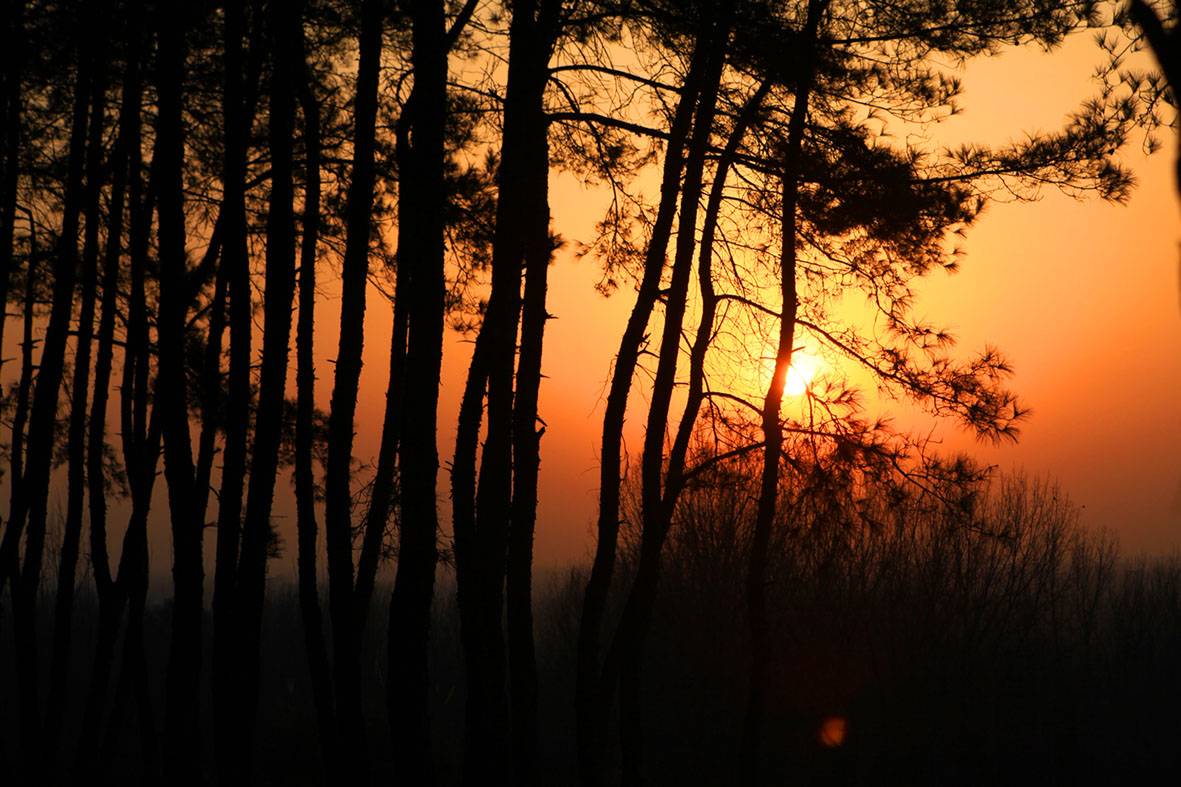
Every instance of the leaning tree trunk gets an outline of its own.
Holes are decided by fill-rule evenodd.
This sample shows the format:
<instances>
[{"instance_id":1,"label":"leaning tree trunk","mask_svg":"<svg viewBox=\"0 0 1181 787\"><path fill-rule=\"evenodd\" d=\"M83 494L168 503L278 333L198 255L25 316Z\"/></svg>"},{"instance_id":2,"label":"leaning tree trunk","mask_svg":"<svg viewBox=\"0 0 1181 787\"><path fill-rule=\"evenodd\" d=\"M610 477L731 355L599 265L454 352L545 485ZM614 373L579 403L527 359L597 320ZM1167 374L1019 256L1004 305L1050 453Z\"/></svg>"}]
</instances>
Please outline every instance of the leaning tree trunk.
<instances>
[{"instance_id":1,"label":"leaning tree trunk","mask_svg":"<svg viewBox=\"0 0 1181 787\"><path fill-rule=\"evenodd\" d=\"M576 674L576 714L579 781L585 787L592 787L602 780L609 707L601 692L600 665L602 626L615 565L620 519L620 472L623 428L629 392L650 316L658 297L667 247L670 240L680 186L684 152L703 76L705 46L696 45L670 130L663 171L659 206L645 258L643 277L616 356L605 412L600 453L600 484L596 550L585 592L579 631Z\"/></svg>"},{"instance_id":2,"label":"leaning tree trunk","mask_svg":"<svg viewBox=\"0 0 1181 787\"><path fill-rule=\"evenodd\" d=\"M642 779L642 666L647 631L658 584L661 554L670 517L666 515L663 491L665 443L672 394L675 386L682 331L694 258L698 207L701 198L705 160L712 136L720 79L725 62L729 31L729 18L725 13L710 32L709 53L682 185L677 238L672 271L665 299L664 319L657 368L650 397L641 465L641 498L643 525L640 556L636 575L612 649L619 653L620 705L620 734L624 784L639 784Z\"/></svg>"}]
</instances>

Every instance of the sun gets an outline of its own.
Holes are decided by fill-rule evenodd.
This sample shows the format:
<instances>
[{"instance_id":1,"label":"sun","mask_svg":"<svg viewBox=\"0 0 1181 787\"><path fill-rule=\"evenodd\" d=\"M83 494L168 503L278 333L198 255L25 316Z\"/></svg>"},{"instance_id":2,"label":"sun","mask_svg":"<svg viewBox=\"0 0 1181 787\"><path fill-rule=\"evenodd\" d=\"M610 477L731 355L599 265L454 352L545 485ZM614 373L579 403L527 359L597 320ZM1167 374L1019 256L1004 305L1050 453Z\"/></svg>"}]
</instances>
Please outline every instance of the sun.
<instances>
[{"instance_id":1,"label":"sun","mask_svg":"<svg viewBox=\"0 0 1181 787\"><path fill-rule=\"evenodd\" d=\"M819 361L813 356L797 350L793 354L792 361L786 376L784 394L790 396L797 396L805 393L820 367Z\"/></svg>"}]
</instances>

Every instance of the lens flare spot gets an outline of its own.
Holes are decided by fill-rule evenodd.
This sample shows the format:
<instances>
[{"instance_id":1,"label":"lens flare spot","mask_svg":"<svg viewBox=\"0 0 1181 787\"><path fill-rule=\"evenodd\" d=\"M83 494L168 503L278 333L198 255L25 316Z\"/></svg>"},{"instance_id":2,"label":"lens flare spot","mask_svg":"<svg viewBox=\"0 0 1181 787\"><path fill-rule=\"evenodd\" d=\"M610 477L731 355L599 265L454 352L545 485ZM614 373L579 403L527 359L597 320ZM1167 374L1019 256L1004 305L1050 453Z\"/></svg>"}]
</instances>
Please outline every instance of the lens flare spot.
<instances>
[{"instance_id":1,"label":"lens flare spot","mask_svg":"<svg viewBox=\"0 0 1181 787\"><path fill-rule=\"evenodd\" d=\"M817 732L817 739L824 747L835 748L842 745L847 735L848 723L844 717L836 716L829 716L822 719Z\"/></svg>"}]
</instances>

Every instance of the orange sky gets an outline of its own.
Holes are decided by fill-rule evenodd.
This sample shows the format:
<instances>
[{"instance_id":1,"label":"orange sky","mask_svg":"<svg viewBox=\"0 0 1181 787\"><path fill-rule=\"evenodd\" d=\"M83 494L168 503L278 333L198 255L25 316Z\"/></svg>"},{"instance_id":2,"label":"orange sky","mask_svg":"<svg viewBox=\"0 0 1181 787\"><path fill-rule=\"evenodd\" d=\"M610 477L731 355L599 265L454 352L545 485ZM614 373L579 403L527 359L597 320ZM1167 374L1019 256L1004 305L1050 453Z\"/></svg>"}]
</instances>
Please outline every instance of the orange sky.
<instances>
[{"instance_id":1,"label":"orange sky","mask_svg":"<svg viewBox=\"0 0 1181 787\"><path fill-rule=\"evenodd\" d=\"M1128 206L1109 205L1094 199L1080 203L1049 189L1037 204L994 204L968 233L962 271L952 277L938 272L921 285L917 313L952 328L964 355L989 343L1001 347L1017 369L1011 385L1034 410L1018 444L998 447L978 443L949 424L935 427L948 450L966 450L993 465L1055 476L1082 511L1085 524L1114 528L1128 551L1171 551L1181 546L1181 313L1178 307L1178 243L1181 227L1172 177L1173 139L1162 152L1146 158L1135 148L1125 158L1140 180ZM541 563L581 559L592 546L591 524L596 511L597 442L611 360L635 294L627 289L605 299L591 288L600 275L596 262L562 255L551 271L550 311L558 317L547 327L545 369L540 408L549 429L544 436L537 550ZM951 144L969 140L999 144L1026 131L1058 128L1068 112L1096 91L1089 75L1101 53L1085 34L1049 55L1027 48L970 64L964 75L963 115L930 130L934 139ZM564 237L589 241L602 199L564 175L551 179L555 227ZM465 344L449 333L440 420L441 453L448 456L466 360ZM897 416L896 423L927 431L933 424L903 405L888 401L873 405ZM629 446L638 449L640 432L632 418Z\"/></svg>"},{"instance_id":2,"label":"orange sky","mask_svg":"<svg viewBox=\"0 0 1181 787\"><path fill-rule=\"evenodd\" d=\"M964 355L989 343L1001 348L1017 368L1012 386L1034 410L1017 445L994 446L979 443L950 424L935 424L904 404L890 401L871 403L871 411L893 414L896 425L935 432L949 451L965 450L993 465L1056 477L1082 510L1086 525L1116 530L1127 552L1168 552L1181 547L1181 313L1178 307L1178 244L1181 228L1172 175L1172 139L1161 153L1145 158L1137 147L1125 157L1140 182L1127 206L1074 201L1049 188L1037 203L993 204L968 233L961 272L951 276L938 272L921 285L917 313L951 328ZM551 269L549 311L557 317L547 327L540 414L548 428L542 442L542 470L536 547L539 565L583 560L593 547L592 525L597 509L597 446L612 358L635 295L626 287L605 299L592 288L601 276L597 261L562 252ZM1096 91L1089 74L1102 53L1085 34L1047 55L1029 47L971 63L964 73L963 115L931 129L932 139L949 144L971 141L999 144L1029 131L1059 128L1068 113ZM389 327L386 307L372 300L366 332L366 367L356 453L363 458L377 453ZM550 181L555 230L568 240L590 241L605 196L582 188L572 176L555 174ZM453 449L454 425L471 345L451 331L446 337L439 438L444 462ZM637 417L628 420L628 446L637 451L642 437ZM449 530L446 469L440 472L441 515ZM321 354L334 344L334 328L317 336ZM324 402L330 393L329 365L321 370ZM336 303L322 306L321 327Z\"/></svg>"},{"instance_id":3,"label":"orange sky","mask_svg":"<svg viewBox=\"0 0 1181 787\"><path fill-rule=\"evenodd\" d=\"M1174 139L1148 159L1135 148L1126 156L1140 183L1127 206L1073 201L1050 189L1034 204L993 204L968 232L961 272L951 276L938 272L921 284L916 314L952 328L964 356L988 343L1001 347L1017 370L1011 385L1034 410L1017 445L982 445L950 424L935 424L903 403L870 399L870 415L893 414L896 426L934 432L948 451L966 451L991 464L1055 477L1083 511L1084 524L1114 529L1128 552L1172 552L1181 548L1181 319L1178 268L1181 221L1173 183ZM607 299L593 289L601 274L597 261L564 251L551 269L549 311L558 318L548 323L539 415L545 420L536 548L540 567L586 560L593 546L592 524L597 510L598 441L611 362L635 295L626 285ZM1089 76L1101 52L1085 34L1047 56L1029 47L971 63L964 75L963 115L930 130L933 139L950 144L971 141L999 144L1026 131L1059 127L1067 113L1095 91ZM365 359L354 453L364 463L377 455L387 371L390 324L389 306L371 286L365 333ZM441 523L450 532L447 465L452 450L459 398L472 345L451 330L446 335L439 418ZM572 176L555 174L550 181L555 230L570 241L590 241L605 203L603 194L583 189ZM325 268L317 317L317 399L324 408L330 400L339 315L338 280ZM295 575L294 505L288 476L281 476L276 488L276 518L287 544L271 573ZM151 551L154 575L165 581L171 561L164 482L158 483ZM625 436L631 451L641 446L640 418L630 419ZM10 321L5 357L15 357L20 321ZM120 538L124 506L112 506L112 540ZM212 568L214 532L209 529L206 550Z\"/></svg>"}]
</instances>

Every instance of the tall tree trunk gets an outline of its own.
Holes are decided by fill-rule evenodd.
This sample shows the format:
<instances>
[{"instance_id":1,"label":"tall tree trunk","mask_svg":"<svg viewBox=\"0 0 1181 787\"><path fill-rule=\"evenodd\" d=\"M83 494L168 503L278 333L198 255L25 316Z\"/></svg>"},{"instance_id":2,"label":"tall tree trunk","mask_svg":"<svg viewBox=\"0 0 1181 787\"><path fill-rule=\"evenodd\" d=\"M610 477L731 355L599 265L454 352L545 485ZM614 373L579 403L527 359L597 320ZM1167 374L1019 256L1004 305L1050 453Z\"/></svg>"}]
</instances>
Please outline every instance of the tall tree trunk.
<instances>
[{"instance_id":1,"label":"tall tree trunk","mask_svg":"<svg viewBox=\"0 0 1181 787\"><path fill-rule=\"evenodd\" d=\"M354 592L350 479L355 410L362 362L364 318L371 219L375 176L374 159L377 94L383 25L383 4L378 0L363 0L362 9L353 148L353 173L348 196L346 248L343 263L339 344L331 405L325 485L325 526L327 545L334 670L339 730L343 741L349 741L350 756L340 758L333 766L342 781L363 779L368 772L360 680L360 636Z\"/></svg>"},{"instance_id":2,"label":"tall tree trunk","mask_svg":"<svg viewBox=\"0 0 1181 787\"><path fill-rule=\"evenodd\" d=\"M140 111L142 84L138 63L147 35L140 21L131 30L128 83L121 123L126 124L128 143L129 275L127 328L120 396L120 421L123 452L133 507L123 541L117 576L115 602L128 605L116 706L121 707L118 697L135 695L140 741L140 755L146 782L160 779L155 713L149 696L144 631L144 616L149 577L147 526L160 452L162 421L155 406L149 415L151 369L149 350L150 334L146 292L146 282L152 211L150 196L145 192L142 174L142 129ZM113 713L102 741L95 772L99 782L110 769L118 727L118 715ZM132 7L131 19L143 20L142 1ZM96 727L101 718L103 698L98 696ZM113 625L118 627L118 616L113 614ZM85 758L80 756L80 767L86 767Z\"/></svg>"},{"instance_id":3,"label":"tall tree trunk","mask_svg":"<svg viewBox=\"0 0 1181 787\"><path fill-rule=\"evenodd\" d=\"M633 703L640 693L638 665L647 624L649 598L654 598L659 566L658 540L649 536L641 551L640 564L621 620L608 653L600 679L597 665L600 633L614 562L619 523L620 450L628 390L638 359L646 325L656 301L677 198L681 211L673 276L666 308L666 333L676 330L671 359L666 352L670 340L664 339L649 411L644 467L644 502L646 511L651 493L651 444L658 441L657 462L662 458L664 433L684 306L683 300L691 265L697 206L729 25L705 21L696 41L693 59L673 124L661 192L661 204L646 257L644 277L617 356L604 422L600 493L599 540L585 599L579 650L579 697L580 777L585 785L600 783L611 702L623 668L624 689L631 706L621 707L621 741L624 745L624 783L639 774L638 710ZM694 133L683 163L681 159L691 126ZM655 499L659 502L659 466Z\"/></svg>"},{"instance_id":4,"label":"tall tree trunk","mask_svg":"<svg viewBox=\"0 0 1181 787\"><path fill-rule=\"evenodd\" d=\"M84 196L82 188L90 87L89 69L81 66L82 60L88 60L88 48L83 43L76 82L61 233L55 252L52 308L44 339L29 421L26 458L22 479L12 481L20 487L0 551L6 553L0 557L0 591L11 571L13 584L15 656L19 690L20 724L27 767L40 768L42 720L39 706L38 651L36 628L36 604L40 589L52 455L58 402L77 271L79 219ZM17 578L17 551L22 529L27 529L24 558Z\"/></svg>"},{"instance_id":5,"label":"tall tree trunk","mask_svg":"<svg viewBox=\"0 0 1181 787\"><path fill-rule=\"evenodd\" d=\"M85 223L81 272L81 292L75 348L70 416L67 437L67 509L59 559L54 620L53 651L46 711L45 747L50 761L55 761L66 699L72 635L73 608L77 562L81 541L86 489L86 440L87 408L97 282L97 268L99 252L100 198L103 185L103 141L106 82L105 46L100 35L91 58L91 102L87 149Z\"/></svg>"},{"instance_id":6,"label":"tall tree trunk","mask_svg":"<svg viewBox=\"0 0 1181 787\"><path fill-rule=\"evenodd\" d=\"M236 777L239 782L249 780L258 690L260 631L265 592L267 552L272 536L271 514L281 434L295 279L295 244L293 166L294 91L297 29L302 23L302 3L273 3L268 8L275 63L271 81L270 114L271 189L266 227L266 282L265 320L258 404L235 600L239 664Z\"/></svg>"},{"instance_id":7,"label":"tall tree trunk","mask_svg":"<svg viewBox=\"0 0 1181 787\"><path fill-rule=\"evenodd\" d=\"M132 85L132 72L138 70L138 64L129 61L124 81L120 128L112 157L112 187L102 285L102 304L97 340L94 391L91 408L87 452L87 474L90 523L90 556L99 605L98 632L78 747L73 767L75 777L91 770L96 749L99 724L108 689L110 670L119 621L123 611L122 597L112 579L107 538L107 509L105 475L106 422L114 351L114 331L117 312L130 134L130 114L139 111L138 104L132 105L129 100L134 93L138 103L138 88Z\"/></svg>"},{"instance_id":8,"label":"tall tree trunk","mask_svg":"<svg viewBox=\"0 0 1181 787\"><path fill-rule=\"evenodd\" d=\"M763 466L755 525L753 533L746 585L747 607L751 639L751 668L741 742L741 770L743 784L752 785L758 783L761 729L766 706L771 659L765 588L768 547L777 505L783 440L780 413L787 373L792 359L798 302L796 286L797 256L796 210L808 106L814 78L816 35L827 0L810 0L803 35L803 64L795 89L795 102L790 119L783 164L782 185L781 292L782 301L775 369L765 397L761 416L764 439Z\"/></svg>"},{"instance_id":9,"label":"tall tree trunk","mask_svg":"<svg viewBox=\"0 0 1181 787\"><path fill-rule=\"evenodd\" d=\"M513 497L514 389L518 329L521 315L521 276L530 252L543 254L547 266L549 249L534 249L536 228L540 220L541 248L548 245L548 208L546 198L548 159L542 98L560 3L525 2L513 7L496 219L492 253L492 291L471 365L460 416L460 427L452 476L460 608L468 683L468 700L465 730L464 784L476 784L489 776L506 779L510 768L510 716L506 684L505 644L502 621ZM518 638L518 690L527 707L512 722L521 721L524 730L535 724L527 687L529 655ZM479 480L476 488L474 431L478 431L482 394L487 385L487 434L479 466ZM534 258L533 274L534 318L544 324L544 273L539 273ZM523 555L519 550L515 590L529 594L527 577L523 587L521 570L531 571L531 542ZM530 363L540 363L541 325L532 325ZM536 411L535 385L521 407L533 411L526 428L533 431ZM531 637L531 625L518 607L517 618ZM528 482L522 492L522 510L528 508Z\"/></svg>"},{"instance_id":10,"label":"tall tree trunk","mask_svg":"<svg viewBox=\"0 0 1181 787\"><path fill-rule=\"evenodd\" d=\"M184 156L182 106L185 48L181 17L171 8L156 9L158 29L157 54L157 88L159 108L151 178L157 201L160 267L158 333L159 358L156 396L161 420L173 546L173 599L172 630L166 686L165 757L170 779L181 784L197 784L201 780L198 700L201 666L203 588L202 523L194 517L194 466L189 425L185 363L185 337L187 317L185 232L182 173Z\"/></svg>"},{"instance_id":11,"label":"tall tree trunk","mask_svg":"<svg viewBox=\"0 0 1181 787\"><path fill-rule=\"evenodd\" d=\"M524 141L522 223L525 281L521 320L520 357L516 375L513 420L513 480L506 580L513 775L516 785L537 784L538 693L532 615L532 567L540 459L540 439L545 427L537 428L545 324L549 317L546 307L548 272L553 250L549 229L548 177L549 171L548 125L543 101L549 65L558 32L562 0L540 0L535 7L517 7L516 14L528 9L530 16L520 56L526 59L520 86L521 132Z\"/></svg>"},{"instance_id":12,"label":"tall tree trunk","mask_svg":"<svg viewBox=\"0 0 1181 787\"><path fill-rule=\"evenodd\" d=\"M362 549L357 568L356 596L357 618L364 632L379 565L394 494L398 451L403 426L406 349L410 307L411 265L399 262L393 308L393 322L389 358L389 371L380 448L364 525ZM409 255L409 241L402 239L407 235L419 232L421 228L400 221L398 230L399 240L399 258ZM402 129L405 113L399 121L399 137L405 136Z\"/></svg>"},{"instance_id":13,"label":"tall tree trunk","mask_svg":"<svg viewBox=\"0 0 1181 787\"><path fill-rule=\"evenodd\" d=\"M644 270L634 306L627 323L615 361L605 412L600 453L600 484L596 550L584 597L578 640L576 675L576 713L579 780L584 787L601 783L610 703L601 690L600 663L602 628L615 565L620 519L621 456L623 427L632 378L637 365L649 318L656 302L677 205L685 149L701 85L707 47L697 41L670 130L661 183L660 202L645 257Z\"/></svg>"},{"instance_id":14,"label":"tall tree trunk","mask_svg":"<svg viewBox=\"0 0 1181 787\"><path fill-rule=\"evenodd\" d=\"M405 296L408 330L406 351L403 437L400 448L402 522L397 573L389 610L389 658L387 703L395 759L404 764L406 783L429 785L434 782L429 713L430 688L428 662L429 631L437 555L437 395L441 368L444 307L444 143L446 108L447 50L443 3L438 0L417 0L412 4L414 89L405 111L409 113L409 127L400 126L399 161L405 179L399 185L399 300Z\"/></svg>"},{"instance_id":15,"label":"tall tree trunk","mask_svg":"<svg viewBox=\"0 0 1181 787\"><path fill-rule=\"evenodd\" d=\"M213 602L214 630L213 657L213 698L219 779L223 784L240 776L236 761L238 700L237 671L241 668L235 627L237 579L252 395L252 356L253 310L245 206L248 137L257 98L257 76L263 43L257 39L263 27L260 4L256 3L249 62L244 63L243 42L246 33L246 0L227 2L224 21L224 74L223 111L225 138L223 169L224 192L218 220L224 232L219 273L225 276L229 301L229 361L225 432L218 510Z\"/></svg>"},{"instance_id":16,"label":"tall tree trunk","mask_svg":"<svg viewBox=\"0 0 1181 787\"><path fill-rule=\"evenodd\" d=\"M650 397L641 465L641 504L643 527L637 576L626 606L635 616L622 624L616 638L622 636L622 681L620 699L620 726L624 784L639 784L642 779L642 675L644 647L660 571L660 557L672 512L666 513L663 490L666 440L671 401L674 388L696 241L697 216L702 190L704 166L712 135L721 74L725 64L731 16L724 10L710 34L709 56L682 185L675 254L670 282L665 297L665 311L656 373Z\"/></svg>"},{"instance_id":17,"label":"tall tree trunk","mask_svg":"<svg viewBox=\"0 0 1181 787\"><path fill-rule=\"evenodd\" d=\"M321 179L320 172L320 119L304 49L304 41L301 28L297 44L299 48L297 67L301 71L297 94L304 120L305 181L302 236L299 266L299 301L296 345L297 361L297 400L294 477L297 512L298 590L324 766L344 755L337 746L330 668L324 634L317 578L317 530L313 449L314 427L314 315L317 250L320 218Z\"/></svg>"}]
</instances>

